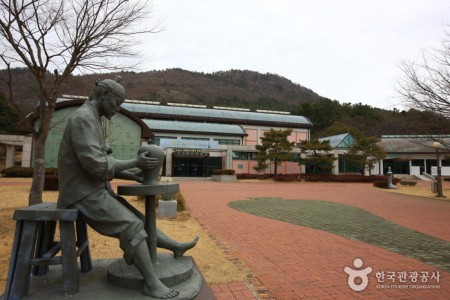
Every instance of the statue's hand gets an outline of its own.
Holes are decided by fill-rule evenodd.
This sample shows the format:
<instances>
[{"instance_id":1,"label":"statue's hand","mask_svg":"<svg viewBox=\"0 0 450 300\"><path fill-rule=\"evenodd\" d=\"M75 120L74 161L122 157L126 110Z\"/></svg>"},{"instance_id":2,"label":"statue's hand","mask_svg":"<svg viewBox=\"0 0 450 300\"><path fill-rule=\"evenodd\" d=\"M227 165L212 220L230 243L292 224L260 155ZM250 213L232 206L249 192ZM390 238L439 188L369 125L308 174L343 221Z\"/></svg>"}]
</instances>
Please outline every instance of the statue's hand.
<instances>
[{"instance_id":1,"label":"statue's hand","mask_svg":"<svg viewBox=\"0 0 450 300\"><path fill-rule=\"evenodd\" d=\"M159 165L159 160L156 158L151 157L147 157L148 152L144 152L140 154L139 154L137 158L137 167L141 169L151 169Z\"/></svg>"},{"instance_id":2,"label":"statue's hand","mask_svg":"<svg viewBox=\"0 0 450 300\"><path fill-rule=\"evenodd\" d=\"M136 182L143 183L143 174L142 170L138 170L140 171L134 173L135 178L134 179Z\"/></svg>"},{"instance_id":3,"label":"statue's hand","mask_svg":"<svg viewBox=\"0 0 450 300\"><path fill-rule=\"evenodd\" d=\"M103 145L103 147L102 145L103 149L106 153L108 155L112 154L113 152L112 148L108 145Z\"/></svg>"}]
</instances>

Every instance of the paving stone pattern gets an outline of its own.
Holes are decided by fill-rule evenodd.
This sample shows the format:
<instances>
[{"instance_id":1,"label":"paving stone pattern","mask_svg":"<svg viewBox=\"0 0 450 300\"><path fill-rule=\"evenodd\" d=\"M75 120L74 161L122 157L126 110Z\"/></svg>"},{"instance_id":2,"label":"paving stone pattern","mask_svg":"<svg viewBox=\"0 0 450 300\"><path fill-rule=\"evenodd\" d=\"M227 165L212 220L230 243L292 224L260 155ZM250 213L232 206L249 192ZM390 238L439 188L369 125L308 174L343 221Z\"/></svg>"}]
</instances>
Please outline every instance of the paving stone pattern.
<instances>
[{"instance_id":1,"label":"paving stone pattern","mask_svg":"<svg viewBox=\"0 0 450 300\"><path fill-rule=\"evenodd\" d=\"M287 200L279 198L256 198L251 200L237 201L228 204L234 209L259 216L325 231L355 240L381 247L399 254L414 258L431 265L450 272L450 242L445 241L410 229L380 217L362 209L342 204L323 201L305 200Z\"/></svg>"},{"instance_id":2,"label":"paving stone pattern","mask_svg":"<svg viewBox=\"0 0 450 300\"><path fill-rule=\"evenodd\" d=\"M371 184L323 183L236 182L231 183L204 181L180 181L180 189L185 197L190 214L198 220L204 230L219 242L230 259L241 262L242 266L250 270L251 276L244 282L210 285L218 300L249 299L276 299L283 300L308 299L450 299L450 272L444 270L442 258L436 259L442 267L436 267L420 260L373 244L369 239L392 240L391 231L397 232L394 238L411 246L415 243L411 239L416 239L415 249L425 244L441 240L450 242L450 200L435 200L392 193L373 188ZM290 208L283 212L285 220L272 219L230 208L230 203L243 200L251 202L256 198L271 198L281 201L301 202L304 207L311 204L311 200L317 200L316 207L294 211ZM310 219L330 222L329 228L346 228L354 226L368 230L379 230L378 235L367 233L369 242L349 238L331 231L291 223L286 220L298 218L303 212ZM408 277L406 281L407 287L395 287L402 283L396 278L380 280L375 275L381 273L397 272L440 274L439 280L430 278L416 283L434 286L415 287L416 282ZM357 270L372 267L367 288L359 292L352 290L348 284L349 276L344 270L355 266ZM360 269L353 263L357 257L364 262ZM399 236L398 228L402 226L410 230ZM263 209L273 215L275 211L273 205ZM424 235L409 234L416 231ZM316 217L326 212L326 217Z\"/></svg>"}]
</instances>

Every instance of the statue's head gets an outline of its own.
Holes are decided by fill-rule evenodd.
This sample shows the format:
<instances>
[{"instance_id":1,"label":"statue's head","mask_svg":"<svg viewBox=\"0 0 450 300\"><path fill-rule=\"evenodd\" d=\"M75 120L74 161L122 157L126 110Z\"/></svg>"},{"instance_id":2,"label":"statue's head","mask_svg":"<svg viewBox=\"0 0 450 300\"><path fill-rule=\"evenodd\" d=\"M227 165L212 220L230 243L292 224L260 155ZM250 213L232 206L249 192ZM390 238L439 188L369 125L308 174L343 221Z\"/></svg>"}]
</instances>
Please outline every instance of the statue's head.
<instances>
[{"instance_id":1,"label":"statue's head","mask_svg":"<svg viewBox=\"0 0 450 300\"><path fill-rule=\"evenodd\" d=\"M111 119L116 113L119 109L120 105L124 102L125 98L125 90L119 82L120 80L120 76L115 80L107 79L96 82L96 86L93 91L91 95L89 100L94 103L98 111L100 116L104 116L108 119Z\"/></svg>"},{"instance_id":2,"label":"statue's head","mask_svg":"<svg viewBox=\"0 0 450 300\"><path fill-rule=\"evenodd\" d=\"M118 97L123 102L125 99L125 91L124 87L120 84L121 78L120 76L117 76L115 80L110 79L98 80L96 82L94 90L90 97L90 101L94 98L99 98L110 93Z\"/></svg>"}]
</instances>

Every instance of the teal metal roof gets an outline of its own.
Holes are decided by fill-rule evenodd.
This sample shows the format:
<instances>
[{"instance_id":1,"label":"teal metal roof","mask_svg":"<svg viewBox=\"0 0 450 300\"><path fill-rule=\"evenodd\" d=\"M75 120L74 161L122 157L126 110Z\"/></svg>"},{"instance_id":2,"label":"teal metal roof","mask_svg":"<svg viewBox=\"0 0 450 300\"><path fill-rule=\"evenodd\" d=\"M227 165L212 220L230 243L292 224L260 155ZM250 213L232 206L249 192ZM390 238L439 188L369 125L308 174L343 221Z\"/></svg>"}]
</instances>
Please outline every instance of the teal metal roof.
<instances>
[{"instance_id":1,"label":"teal metal roof","mask_svg":"<svg viewBox=\"0 0 450 300\"><path fill-rule=\"evenodd\" d=\"M415 136L382 136L381 140L378 144L383 150L389 153L435 153L435 149L432 145L434 141L429 138L422 138ZM441 138L442 142L449 144L450 142L450 138ZM449 152L445 149L441 148L440 152Z\"/></svg>"},{"instance_id":2,"label":"teal metal roof","mask_svg":"<svg viewBox=\"0 0 450 300\"><path fill-rule=\"evenodd\" d=\"M224 110L199 108L156 105L141 104L135 103L123 103L122 107L127 110L139 114L147 115L152 119L152 115L156 115L159 119L166 115L172 119L178 116L185 120L191 118L204 119L209 121L216 120L217 123L221 123L225 121L230 122L234 122L239 124L248 123L258 123L265 124L269 123L278 124L289 124L293 127L311 127L312 125L311 121L305 117L301 116L253 112L242 111Z\"/></svg>"},{"instance_id":3,"label":"teal metal roof","mask_svg":"<svg viewBox=\"0 0 450 300\"><path fill-rule=\"evenodd\" d=\"M237 125L226 124L206 123L197 122L175 121L160 120L148 119L143 119L143 122L154 132L160 131L163 132L189 132L194 133L213 134L224 135L245 136L246 134L245 130L241 126Z\"/></svg>"},{"instance_id":4,"label":"teal metal roof","mask_svg":"<svg viewBox=\"0 0 450 300\"><path fill-rule=\"evenodd\" d=\"M330 144L333 149L349 149L355 142L355 140L352 135L348 133L346 133L342 134L319 138L318 140L322 142L328 140L329 140Z\"/></svg>"}]
</instances>

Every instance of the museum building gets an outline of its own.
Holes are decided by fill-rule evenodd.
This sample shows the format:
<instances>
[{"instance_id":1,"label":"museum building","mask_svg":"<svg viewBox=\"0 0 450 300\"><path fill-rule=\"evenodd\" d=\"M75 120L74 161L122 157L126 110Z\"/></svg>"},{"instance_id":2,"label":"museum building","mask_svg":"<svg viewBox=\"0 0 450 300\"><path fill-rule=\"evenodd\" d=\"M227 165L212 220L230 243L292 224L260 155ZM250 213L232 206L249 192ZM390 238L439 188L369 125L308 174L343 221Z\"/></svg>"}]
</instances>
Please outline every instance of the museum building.
<instances>
[{"instance_id":1,"label":"museum building","mask_svg":"<svg viewBox=\"0 0 450 300\"><path fill-rule=\"evenodd\" d=\"M135 157L138 149L142 144L153 143L159 145L164 149L165 159L162 172L162 176L185 177L209 177L215 169L234 169L236 173L255 173L257 146L264 133L272 128L277 130L294 129L288 139L296 143L310 139L311 121L305 117L292 115L286 112L259 110L255 112L241 108L219 107L207 108L206 106L171 103L164 105L157 102L134 100L126 100L122 105L120 111L109 121L103 119L103 128L106 141L112 148L114 157L120 159L129 159ZM63 95L58 101L52 120L52 127L47 140L46 149L46 167L56 167L59 144L70 113L86 101L88 97ZM304 171L297 162L284 162L277 168L280 174L298 173ZM266 172L273 172L273 165L271 165ZM299 148L294 148L294 153L300 153ZM36 120L36 127L40 120Z\"/></svg>"},{"instance_id":2,"label":"museum building","mask_svg":"<svg viewBox=\"0 0 450 300\"><path fill-rule=\"evenodd\" d=\"M130 159L136 156L137 151L142 144L153 143L161 146L165 153L162 175L177 177L209 177L215 169L233 169L237 174L248 173L258 173L252 168L257 165L256 158L257 151L255 147L265 132L271 129L293 129L289 139L297 144L301 141L310 139L311 121L304 117L282 112L260 110L255 112L241 108L219 107L207 108L206 106L171 103L165 105L155 102L136 100L127 100L122 105L120 111L110 120L103 120L103 128L106 141L114 151L114 157L120 159ZM386 158L375 164L370 174L386 174L389 167L394 174L423 175L436 175L436 150L431 146L432 142L425 143L416 141L410 136L389 136L381 136L380 146L387 152ZM70 114L88 99L84 96L70 96L64 95L58 100L46 146L46 168L57 168L57 159L60 142ZM13 166L31 167L32 163L32 154L33 140L31 135L16 135L0 134L0 170ZM355 141L349 133L334 136L322 137L320 141L328 140L333 150L323 155L332 155L337 158L330 172L334 174L357 173L362 172L346 160L345 154ZM276 171L281 174L305 173L314 171L291 160L281 164ZM450 153L443 150L439 164L442 168L443 175L450 176L450 160L443 159ZM450 143L450 136L440 136L446 144ZM272 165L264 173L273 173L274 166ZM300 154L300 148L294 147L293 154ZM39 124L39 120L36 115L31 115L35 118L36 129Z\"/></svg>"}]
</instances>

